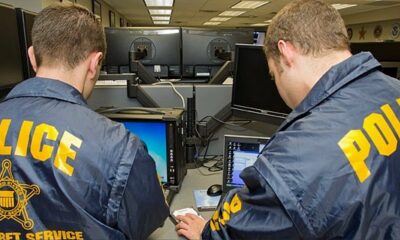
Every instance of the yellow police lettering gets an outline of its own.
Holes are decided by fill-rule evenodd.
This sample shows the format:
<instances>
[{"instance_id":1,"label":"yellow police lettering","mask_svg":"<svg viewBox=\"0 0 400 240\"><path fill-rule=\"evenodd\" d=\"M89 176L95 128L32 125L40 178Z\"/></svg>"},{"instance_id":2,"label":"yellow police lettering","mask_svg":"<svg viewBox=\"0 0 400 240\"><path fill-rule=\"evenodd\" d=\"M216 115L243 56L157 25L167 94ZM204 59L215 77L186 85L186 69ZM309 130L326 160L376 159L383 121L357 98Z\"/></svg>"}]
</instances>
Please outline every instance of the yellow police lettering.
<instances>
[{"instance_id":1,"label":"yellow police lettering","mask_svg":"<svg viewBox=\"0 0 400 240\"><path fill-rule=\"evenodd\" d=\"M65 130L59 140L60 135L58 130L53 126L46 123L42 123L36 126L33 121L24 120L21 124L15 146L6 145L9 129L12 123L12 119L2 119L0 122L0 155L11 155L12 152L16 156L27 157L29 151L33 158L36 160L44 162L48 160L54 156L53 166L67 175L72 176L74 169L74 167L68 163L68 160L75 160L77 153L82 144L82 140Z\"/></svg>"},{"instance_id":2,"label":"yellow police lettering","mask_svg":"<svg viewBox=\"0 0 400 240\"><path fill-rule=\"evenodd\" d=\"M56 156L54 160L54 166L60 170L61 171L70 176L72 176L74 169L67 161L68 159L75 160L76 155L76 151L72 150L70 146L74 146L79 149L83 141L72 134L67 131L65 131L61 139L59 147Z\"/></svg>"},{"instance_id":3,"label":"yellow police lettering","mask_svg":"<svg viewBox=\"0 0 400 240\"><path fill-rule=\"evenodd\" d=\"M217 229L213 220L211 220L210 223L210 227L212 231L217 231L220 230L219 229L219 228L217 225L218 229L218 230Z\"/></svg>"},{"instance_id":4,"label":"yellow police lettering","mask_svg":"<svg viewBox=\"0 0 400 240\"><path fill-rule=\"evenodd\" d=\"M218 224L219 214L219 210L216 210L214 213L210 222L210 227L212 231L219 231L220 229Z\"/></svg>"},{"instance_id":5,"label":"yellow police lettering","mask_svg":"<svg viewBox=\"0 0 400 240\"><path fill-rule=\"evenodd\" d=\"M3 155L10 155L11 153L11 146L6 146L6 138L10 124L11 124L11 119L3 119L0 123L0 154Z\"/></svg>"},{"instance_id":6,"label":"yellow police lettering","mask_svg":"<svg viewBox=\"0 0 400 240\"><path fill-rule=\"evenodd\" d=\"M366 117L364 121L363 127L370 137L375 146L380 154L384 156L388 156L392 154L396 150L397 146L397 140L395 136L387 123L381 114L373 113Z\"/></svg>"},{"instance_id":7,"label":"yellow police lettering","mask_svg":"<svg viewBox=\"0 0 400 240\"><path fill-rule=\"evenodd\" d=\"M17 143L15 150L15 155L18 156L26 157L27 155L27 151L29 142L29 138L31 130L33 126L33 122L31 121L23 121L20 131Z\"/></svg>"},{"instance_id":8,"label":"yellow police lettering","mask_svg":"<svg viewBox=\"0 0 400 240\"><path fill-rule=\"evenodd\" d=\"M399 119L389 104L383 104L380 108L384 115L377 113L372 113L365 117L363 123L363 128L377 150L378 153L383 156L390 156L398 149L398 140L395 135L400 136L400 123ZM360 182L362 183L372 174L365 162L368 157L369 157L371 145L364 133L359 129L352 129L337 143L350 163ZM396 101L398 106L400 106L400 97ZM393 129L388 125L390 124L393 128Z\"/></svg>"},{"instance_id":9,"label":"yellow police lettering","mask_svg":"<svg viewBox=\"0 0 400 240\"><path fill-rule=\"evenodd\" d=\"M389 104L386 104L382 106L381 109L384 113L388 119L390 123L393 127L398 136L400 137L400 122L398 118L396 116L393 110L390 106Z\"/></svg>"},{"instance_id":10,"label":"yellow police lettering","mask_svg":"<svg viewBox=\"0 0 400 240\"><path fill-rule=\"evenodd\" d=\"M236 213L241 210L242 204L240 199L237 194L235 194L230 204L230 210L232 213Z\"/></svg>"},{"instance_id":11,"label":"yellow police lettering","mask_svg":"<svg viewBox=\"0 0 400 240\"><path fill-rule=\"evenodd\" d=\"M75 238L77 239L75 240L83 240L84 238L83 237L83 233L81 232L76 232Z\"/></svg>"},{"instance_id":12,"label":"yellow police lettering","mask_svg":"<svg viewBox=\"0 0 400 240\"><path fill-rule=\"evenodd\" d=\"M51 155L52 157L53 147L44 143L42 146L43 138L54 141L56 140L58 136L58 132L56 128L53 126L43 123L44 124L39 124L35 129L32 139L31 148L31 153L34 158L41 161L45 161L49 159L50 159Z\"/></svg>"},{"instance_id":13,"label":"yellow police lettering","mask_svg":"<svg viewBox=\"0 0 400 240\"><path fill-rule=\"evenodd\" d=\"M370 175L370 171L365 163L370 151L370 145L368 141L364 135L361 130L350 130L338 143L338 144L349 161L351 166L355 172L360 182L364 182Z\"/></svg>"}]
</instances>

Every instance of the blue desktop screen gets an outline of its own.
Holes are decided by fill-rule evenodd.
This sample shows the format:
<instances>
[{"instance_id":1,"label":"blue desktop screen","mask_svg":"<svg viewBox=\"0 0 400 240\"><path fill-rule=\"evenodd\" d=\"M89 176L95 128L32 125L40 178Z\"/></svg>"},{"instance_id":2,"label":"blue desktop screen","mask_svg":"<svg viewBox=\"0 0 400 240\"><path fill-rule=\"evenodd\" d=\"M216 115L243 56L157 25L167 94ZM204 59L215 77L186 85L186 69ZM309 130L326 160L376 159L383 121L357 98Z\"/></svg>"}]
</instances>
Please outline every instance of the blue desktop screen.
<instances>
[{"instance_id":1,"label":"blue desktop screen","mask_svg":"<svg viewBox=\"0 0 400 240\"><path fill-rule=\"evenodd\" d=\"M228 142L227 162L228 166L227 167L227 186L232 187L242 187L244 184L243 180L240 178L240 174L245 168L253 165L257 159L259 154L264 148L265 144L257 143L250 143L232 142Z\"/></svg>"},{"instance_id":2,"label":"blue desktop screen","mask_svg":"<svg viewBox=\"0 0 400 240\"><path fill-rule=\"evenodd\" d=\"M159 178L162 183L166 183L168 179L167 176L167 127L166 123L162 122L140 121L121 121L129 131L139 137L142 141L146 143L149 153L154 160L156 165L157 173Z\"/></svg>"}]
</instances>

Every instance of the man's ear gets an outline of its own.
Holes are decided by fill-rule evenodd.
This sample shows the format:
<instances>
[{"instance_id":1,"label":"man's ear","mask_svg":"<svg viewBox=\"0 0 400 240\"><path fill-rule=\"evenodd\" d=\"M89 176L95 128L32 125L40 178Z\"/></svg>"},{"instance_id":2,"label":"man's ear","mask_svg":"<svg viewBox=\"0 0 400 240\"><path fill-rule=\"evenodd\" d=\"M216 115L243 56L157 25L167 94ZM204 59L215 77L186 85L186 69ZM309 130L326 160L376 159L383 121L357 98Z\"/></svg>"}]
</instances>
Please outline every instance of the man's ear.
<instances>
[{"instance_id":1,"label":"man's ear","mask_svg":"<svg viewBox=\"0 0 400 240\"><path fill-rule=\"evenodd\" d=\"M280 52L283 62L285 65L290 66L293 64L294 59L296 50L293 45L293 44L287 41L281 40L279 40L278 43L278 48Z\"/></svg>"},{"instance_id":2,"label":"man's ear","mask_svg":"<svg viewBox=\"0 0 400 240\"><path fill-rule=\"evenodd\" d=\"M33 46L30 46L28 49L28 54L30 62L34 71L37 72L37 64L34 52Z\"/></svg>"},{"instance_id":3,"label":"man's ear","mask_svg":"<svg viewBox=\"0 0 400 240\"><path fill-rule=\"evenodd\" d=\"M97 80L94 78L97 78L98 67L99 67L102 61L103 55L103 53L101 52L96 52L91 54L90 59L88 72L89 76L89 79L92 79Z\"/></svg>"}]
</instances>

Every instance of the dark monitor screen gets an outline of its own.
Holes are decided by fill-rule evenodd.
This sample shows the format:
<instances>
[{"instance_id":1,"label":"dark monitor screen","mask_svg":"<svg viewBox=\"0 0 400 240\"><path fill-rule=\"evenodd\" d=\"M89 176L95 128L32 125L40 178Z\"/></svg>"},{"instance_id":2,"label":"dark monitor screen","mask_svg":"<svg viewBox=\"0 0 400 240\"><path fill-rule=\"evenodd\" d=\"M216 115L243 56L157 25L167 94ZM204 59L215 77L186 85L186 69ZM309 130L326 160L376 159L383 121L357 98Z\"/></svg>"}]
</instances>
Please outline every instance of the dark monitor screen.
<instances>
[{"instance_id":1,"label":"dark monitor screen","mask_svg":"<svg viewBox=\"0 0 400 240\"><path fill-rule=\"evenodd\" d=\"M28 53L28 48L32 45L32 41L31 34L34 21L35 18L37 14L36 13L30 12L20 8L16 8L17 15L18 27L19 31L20 43L22 54L23 67L24 77L25 79L29 78L34 77L35 73L33 69L29 60Z\"/></svg>"},{"instance_id":2,"label":"dark monitor screen","mask_svg":"<svg viewBox=\"0 0 400 240\"><path fill-rule=\"evenodd\" d=\"M356 54L360 52L367 52L365 51L371 52L376 59L380 62L400 62L400 42L362 42L360 43L351 43L350 47L353 54Z\"/></svg>"},{"instance_id":3,"label":"dark monitor screen","mask_svg":"<svg viewBox=\"0 0 400 240\"><path fill-rule=\"evenodd\" d=\"M390 76L395 78L400 79L400 42L363 42L361 43L351 43L350 47L353 54L356 54L360 52L371 52L374 57L381 63L382 67L380 70L384 73Z\"/></svg>"},{"instance_id":4,"label":"dark monitor screen","mask_svg":"<svg viewBox=\"0 0 400 240\"><path fill-rule=\"evenodd\" d=\"M117 72L121 73L129 71L129 53L132 52L136 59L146 66L155 65L176 66L180 66L181 38L181 33L180 28L115 28L105 28L106 39L107 45L106 64L108 70L113 69L113 73Z\"/></svg>"},{"instance_id":5,"label":"dark monitor screen","mask_svg":"<svg viewBox=\"0 0 400 240\"><path fill-rule=\"evenodd\" d=\"M284 102L280 96L274 81L271 79L263 46L259 45L250 45L238 44L236 47L233 85L232 92L232 101L231 103L234 115L257 120L267 121L270 117L283 119L292 111Z\"/></svg>"},{"instance_id":6,"label":"dark monitor screen","mask_svg":"<svg viewBox=\"0 0 400 240\"><path fill-rule=\"evenodd\" d=\"M0 88L2 89L11 88L16 84L24 79L22 69L21 50L19 43L19 37L18 33L16 12L14 8L8 7L9 6L0 5L0 69Z\"/></svg>"},{"instance_id":7,"label":"dark monitor screen","mask_svg":"<svg viewBox=\"0 0 400 240\"><path fill-rule=\"evenodd\" d=\"M123 123L126 128L131 132L137 136L144 142L146 143L149 153L154 160L156 165L157 172L159 179L162 183L166 183L168 181L167 174L167 123L162 121L128 121L118 121Z\"/></svg>"},{"instance_id":8,"label":"dark monitor screen","mask_svg":"<svg viewBox=\"0 0 400 240\"><path fill-rule=\"evenodd\" d=\"M207 78L211 79L217 72L220 67L227 61L232 59L234 55L235 45L237 43L246 43L250 44L253 43L253 31L245 29L218 29L196 28L182 28L182 78Z\"/></svg>"}]
</instances>

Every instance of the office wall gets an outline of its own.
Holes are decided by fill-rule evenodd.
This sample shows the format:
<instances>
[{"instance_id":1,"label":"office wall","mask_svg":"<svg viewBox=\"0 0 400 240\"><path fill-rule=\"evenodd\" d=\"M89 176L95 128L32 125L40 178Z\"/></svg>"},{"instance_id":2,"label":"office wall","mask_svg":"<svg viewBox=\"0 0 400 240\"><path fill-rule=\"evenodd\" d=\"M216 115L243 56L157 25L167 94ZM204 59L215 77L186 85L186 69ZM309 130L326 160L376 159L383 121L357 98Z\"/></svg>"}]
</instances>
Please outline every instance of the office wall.
<instances>
[{"instance_id":1,"label":"office wall","mask_svg":"<svg viewBox=\"0 0 400 240\"><path fill-rule=\"evenodd\" d=\"M348 29L351 29L353 35L350 42L371 42L394 41L400 41L400 6L396 6L378 10L343 16L345 22Z\"/></svg>"},{"instance_id":2,"label":"office wall","mask_svg":"<svg viewBox=\"0 0 400 240\"><path fill-rule=\"evenodd\" d=\"M386 21L382 21L366 23L358 24L347 25L347 30L351 29L353 35L350 42L374 42L393 41L400 42L400 17L399 19Z\"/></svg>"},{"instance_id":3,"label":"office wall","mask_svg":"<svg viewBox=\"0 0 400 240\"><path fill-rule=\"evenodd\" d=\"M33 12L39 12L42 8L42 0L0 0L1 3L5 3L13 6L18 8L22 8Z\"/></svg>"},{"instance_id":4,"label":"office wall","mask_svg":"<svg viewBox=\"0 0 400 240\"><path fill-rule=\"evenodd\" d=\"M22 8L34 12L38 13L44 8L52 4L61 1L59 0L0 0L0 3L5 3L11 5L15 7ZM110 27L109 11L113 11L115 15L115 26L118 27L120 26L120 18L124 18L122 19L126 26L127 19L124 16L117 12L108 4L101 0L97 0L101 5L102 14L101 19L102 17L102 26L106 27ZM77 3L91 10L93 9L92 4L92 0L76 0L76 4ZM65 1L70 1L68 0L62 0Z\"/></svg>"},{"instance_id":5,"label":"office wall","mask_svg":"<svg viewBox=\"0 0 400 240\"><path fill-rule=\"evenodd\" d=\"M120 26L120 18L123 18L125 23L127 21L125 17L119 13L114 10L116 9L113 8L105 2L101 0L97 0L97 2L99 2L101 6L101 18L102 26L105 27L109 27L110 25L110 13L108 12L112 11L114 13L115 17L115 26L118 27ZM76 0L77 3L82 5L91 10L93 9L92 5L93 1L91 0ZM59 2L59 0L42 0L42 6L43 8L55 2ZM67 0L62 0L65 1L69 1Z\"/></svg>"}]
</instances>

